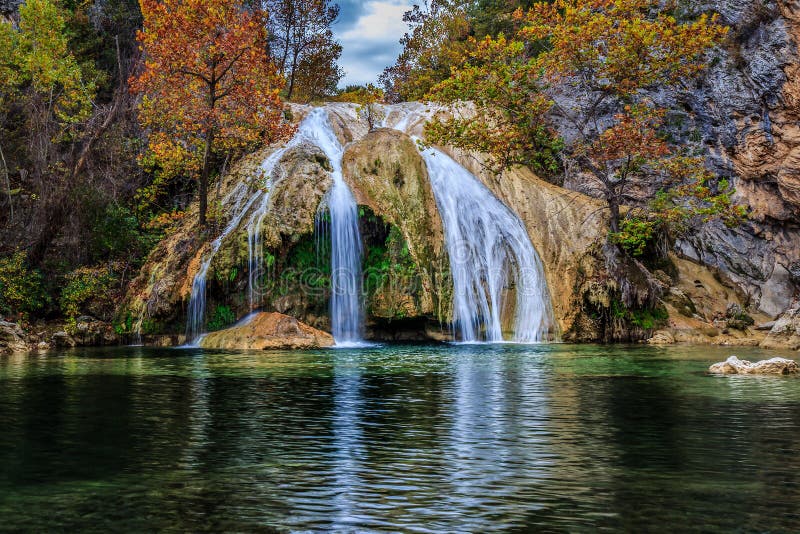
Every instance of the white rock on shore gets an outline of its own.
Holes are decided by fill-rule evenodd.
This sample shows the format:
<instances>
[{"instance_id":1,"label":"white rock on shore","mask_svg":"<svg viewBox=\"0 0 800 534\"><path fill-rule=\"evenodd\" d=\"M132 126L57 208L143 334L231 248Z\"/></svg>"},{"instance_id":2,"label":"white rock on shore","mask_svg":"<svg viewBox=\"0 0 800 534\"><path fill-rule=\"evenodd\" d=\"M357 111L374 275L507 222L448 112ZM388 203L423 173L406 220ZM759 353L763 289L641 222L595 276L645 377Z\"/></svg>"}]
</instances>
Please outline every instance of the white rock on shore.
<instances>
[{"instance_id":1,"label":"white rock on shore","mask_svg":"<svg viewBox=\"0 0 800 534\"><path fill-rule=\"evenodd\" d=\"M709 372L718 374L792 374L800 372L800 368L795 361L778 357L753 363L746 360L741 360L735 356L730 356L726 361L714 364L709 367Z\"/></svg>"}]
</instances>

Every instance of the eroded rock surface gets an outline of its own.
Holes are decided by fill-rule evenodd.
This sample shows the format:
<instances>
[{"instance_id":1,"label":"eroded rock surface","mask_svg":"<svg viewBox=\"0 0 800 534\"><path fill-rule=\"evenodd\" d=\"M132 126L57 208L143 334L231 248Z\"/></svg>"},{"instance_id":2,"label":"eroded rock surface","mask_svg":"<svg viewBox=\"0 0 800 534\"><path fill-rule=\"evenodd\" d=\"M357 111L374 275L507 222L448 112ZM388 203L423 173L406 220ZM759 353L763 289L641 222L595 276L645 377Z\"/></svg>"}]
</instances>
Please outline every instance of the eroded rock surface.
<instances>
[{"instance_id":1,"label":"eroded rock surface","mask_svg":"<svg viewBox=\"0 0 800 534\"><path fill-rule=\"evenodd\" d=\"M282 349L306 349L330 347L334 344L333 337L329 334L316 329L303 323L292 317L278 313L258 313L242 324L223 330L207 334L200 343L203 348L216 349L242 349L259 350Z\"/></svg>"},{"instance_id":2,"label":"eroded rock surface","mask_svg":"<svg viewBox=\"0 0 800 534\"><path fill-rule=\"evenodd\" d=\"M796 305L775 321L771 329L760 346L767 348L786 348L792 350L800 350L800 306Z\"/></svg>"},{"instance_id":3,"label":"eroded rock surface","mask_svg":"<svg viewBox=\"0 0 800 534\"><path fill-rule=\"evenodd\" d=\"M419 299L397 287L395 291L381 291L377 296L375 304L379 311L384 308L390 313L395 301L405 301L405 311L413 315L427 315L443 317L449 304L449 290L441 282L441 276L449 269L444 247L443 229L425 164L414 143L407 135L396 130L380 129L370 133L361 140L348 146L343 159L344 176L353 191L359 204L368 206L385 220L399 228L419 269L421 285Z\"/></svg>"}]
</instances>

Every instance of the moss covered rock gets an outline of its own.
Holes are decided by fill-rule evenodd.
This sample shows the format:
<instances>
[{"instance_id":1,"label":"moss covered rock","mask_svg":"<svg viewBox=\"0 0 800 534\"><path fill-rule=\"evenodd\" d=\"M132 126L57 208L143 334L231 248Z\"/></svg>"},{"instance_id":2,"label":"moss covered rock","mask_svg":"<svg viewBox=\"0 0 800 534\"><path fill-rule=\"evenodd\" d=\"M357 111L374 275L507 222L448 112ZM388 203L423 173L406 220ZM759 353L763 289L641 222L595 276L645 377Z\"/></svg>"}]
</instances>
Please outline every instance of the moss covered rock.
<instances>
[{"instance_id":1,"label":"moss covered rock","mask_svg":"<svg viewBox=\"0 0 800 534\"><path fill-rule=\"evenodd\" d=\"M411 138L396 130L378 129L349 145L344 155L343 166L345 179L353 190L359 204L367 206L386 222L398 229L407 247L408 254L419 270L418 304L410 302L408 291L397 291L384 287L377 299L376 308L392 314L392 309L410 311L445 319L449 317L450 289L446 280L449 267L444 245L443 229L424 162Z\"/></svg>"}]
</instances>

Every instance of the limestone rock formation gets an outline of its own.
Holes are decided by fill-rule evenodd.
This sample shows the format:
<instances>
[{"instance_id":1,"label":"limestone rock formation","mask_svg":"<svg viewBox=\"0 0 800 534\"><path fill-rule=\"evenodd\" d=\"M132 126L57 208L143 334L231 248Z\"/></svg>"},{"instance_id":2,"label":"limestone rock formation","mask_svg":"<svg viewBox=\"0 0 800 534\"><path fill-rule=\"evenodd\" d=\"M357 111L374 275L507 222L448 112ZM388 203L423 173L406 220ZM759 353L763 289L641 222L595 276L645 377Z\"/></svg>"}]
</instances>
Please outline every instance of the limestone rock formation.
<instances>
[{"instance_id":1,"label":"limestone rock formation","mask_svg":"<svg viewBox=\"0 0 800 534\"><path fill-rule=\"evenodd\" d=\"M709 367L709 372L716 374L756 374L779 375L794 374L800 372L800 368L795 361L778 357L753 363L746 360L741 360L735 356L730 356L726 361L714 364Z\"/></svg>"},{"instance_id":2,"label":"limestone rock formation","mask_svg":"<svg viewBox=\"0 0 800 534\"><path fill-rule=\"evenodd\" d=\"M796 306L788 310L785 314L775 321L771 329L760 346L767 348L786 348L792 350L800 350L800 306Z\"/></svg>"},{"instance_id":3,"label":"limestone rock formation","mask_svg":"<svg viewBox=\"0 0 800 534\"><path fill-rule=\"evenodd\" d=\"M444 316L449 302L440 298L449 294L441 281L442 275L447 272L448 266L444 245L443 228L424 162L412 140L405 134L395 130L380 129L370 133L360 140L349 145L345 153L343 163L344 176L353 191L359 204L367 206L387 222L399 228L408 246L409 252L420 268L421 282L420 302L418 307L412 303L408 308L416 315ZM381 296L389 301L406 299L413 296L394 293Z\"/></svg>"},{"instance_id":4,"label":"limestone rock formation","mask_svg":"<svg viewBox=\"0 0 800 534\"><path fill-rule=\"evenodd\" d=\"M269 208L262 225L262 236L264 249L277 248L297 242L302 236L312 233L319 205L332 184L329 172L331 166L321 150L314 146L304 143L285 152L274 172L272 189L270 193ZM237 266L247 261L248 250L247 246L246 233L242 230L227 240L212 261L212 268L215 272L228 273ZM191 289L192 276L188 281L187 292ZM246 217L241 226L246 226Z\"/></svg>"},{"instance_id":5,"label":"limestone rock formation","mask_svg":"<svg viewBox=\"0 0 800 534\"><path fill-rule=\"evenodd\" d=\"M244 349L257 350L280 349L306 349L330 347L334 344L333 337L329 334L313 328L292 317L278 313L258 313L241 324L226 329L207 334L200 343L203 348L216 349Z\"/></svg>"}]
</instances>

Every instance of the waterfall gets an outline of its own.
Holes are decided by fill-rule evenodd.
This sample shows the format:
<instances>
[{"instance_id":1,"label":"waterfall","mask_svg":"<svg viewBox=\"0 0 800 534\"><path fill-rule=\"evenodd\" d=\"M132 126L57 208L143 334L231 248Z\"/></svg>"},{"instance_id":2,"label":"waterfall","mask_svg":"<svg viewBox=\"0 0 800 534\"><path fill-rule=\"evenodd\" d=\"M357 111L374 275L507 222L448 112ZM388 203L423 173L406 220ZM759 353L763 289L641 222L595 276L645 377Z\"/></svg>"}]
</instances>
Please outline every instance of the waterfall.
<instances>
[{"instance_id":1,"label":"waterfall","mask_svg":"<svg viewBox=\"0 0 800 534\"><path fill-rule=\"evenodd\" d=\"M308 142L320 148L329 160L333 170L331 174L334 184L326 199L331 218L332 261L331 318L333 333L338 345L361 341L363 325L363 305L361 271L362 248L358 222L358 209L353 195L342 176L343 149L331 127L325 109L315 107L302 122L295 136L283 147L273 152L261 165L264 186L248 196L250 189L246 183L240 183L223 200L223 205L230 206L232 217L220 235L211 243L210 250L204 257L193 280L186 329L187 342L194 342L203 331L206 307L206 279L212 260L229 234L237 229L245 215L256 205L247 222L248 248L248 297L251 312L260 304L259 280L263 270L263 250L262 235L263 223L268 212L271 187L275 180L274 175L282 158L287 151L303 142Z\"/></svg>"},{"instance_id":2,"label":"waterfall","mask_svg":"<svg viewBox=\"0 0 800 534\"><path fill-rule=\"evenodd\" d=\"M499 342L504 340L502 331L503 291L512 280L516 288L516 315L513 340L520 342L536 342L545 339L552 322L552 310L541 261L520 219L502 203L473 175L444 153L432 148L422 151L439 211L444 225L446 246L449 254L454 290L453 298L454 326L460 340L468 342L482 341Z\"/></svg>"},{"instance_id":3,"label":"waterfall","mask_svg":"<svg viewBox=\"0 0 800 534\"><path fill-rule=\"evenodd\" d=\"M422 151L439 211L443 222L453 281L453 325L457 338L464 341L503 341L503 313L509 286L516 290L516 302L513 340L521 342L535 342L545 339L553 322L551 305L540 259L520 219L474 176L445 154L432 148ZM248 270L248 294L251 313L261 304L259 282L263 272L263 254L262 231L270 203L270 191L282 158L287 150L303 142L317 146L330 161L333 185L326 195L324 206L330 216L329 226L331 250L331 290L330 311L332 331L338 347L362 342L364 318L362 267L363 254L357 203L343 176L342 165L344 150L331 125L326 108L314 108L303 120L295 136L282 148L274 151L261 165L265 182L254 191L248 182L239 183L223 201L231 216L223 231L211 244L193 281L187 321L187 340L192 341L202 332L205 317L206 277L214 256L230 233L236 230L247 214ZM393 117L384 116L384 123L402 131L415 129L436 110L417 105L393 110Z\"/></svg>"},{"instance_id":4,"label":"waterfall","mask_svg":"<svg viewBox=\"0 0 800 534\"><path fill-rule=\"evenodd\" d=\"M275 152L263 165L264 172L271 176L284 153L302 142L308 142L320 148L328 159L333 170L331 174L334 184L327 197L327 205L331 219L331 259L332 263L331 312L332 332L338 344L358 342L362 339L363 319L363 305L361 271L362 248L358 222L358 211L354 196L343 179L342 170L343 149L331 127L326 111L320 107L310 112L302 122L297 133L285 147ZM257 210L252 214L248 223L249 295L251 312L256 306L258 297L256 287L263 265L263 248L261 242L261 229L268 207L269 195L265 194Z\"/></svg>"},{"instance_id":5,"label":"waterfall","mask_svg":"<svg viewBox=\"0 0 800 534\"><path fill-rule=\"evenodd\" d=\"M248 184L241 182L223 199L223 205L231 205L230 211L233 215L221 233L212 242L210 246L210 252L206 254L202 261L199 269L193 280L187 315L186 341L191 344L198 338L203 331L205 318L206 298L206 278L212 261L227 236L238 227L241 221L252 205L262 196L267 194L260 190L250 195Z\"/></svg>"},{"instance_id":6,"label":"waterfall","mask_svg":"<svg viewBox=\"0 0 800 534\"><path fill-rule=\"evenodd\" d=\"M263 251L262 232L264 220L268 212L272 186L275 182L275 172L282 158L287 151L302 142L304 131L304 122L293 138L282 148L276 150L261 164L261 172L265 180L264 185L265 189L258 206L251 215L247 223L248 245L248 298L250 311L253 312L257 306L261 304L260 297L261 288L259 286L260 278L263 273Z\"/></svg>"},{"instance_id":7,"label":"waterfall","mask_svg":"<svg viewBox=\"0 0 800 534\"><path fill-rule=\"evenodd\" d=\"M307 118L308 128L307 135L310 141L321 149L331 164L333 185L327 196L326 202L330 217L331 251L331 300L330 307L332 332L338 346L357 343L362 340L364 319L362 285L362 259L363 253L358 221L358 210L355 198L343 178L342 168L343 148L332 129L326 111L321 108L315 108Z\"/></svg>"}]
</instances>

